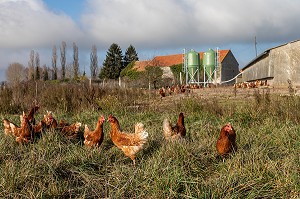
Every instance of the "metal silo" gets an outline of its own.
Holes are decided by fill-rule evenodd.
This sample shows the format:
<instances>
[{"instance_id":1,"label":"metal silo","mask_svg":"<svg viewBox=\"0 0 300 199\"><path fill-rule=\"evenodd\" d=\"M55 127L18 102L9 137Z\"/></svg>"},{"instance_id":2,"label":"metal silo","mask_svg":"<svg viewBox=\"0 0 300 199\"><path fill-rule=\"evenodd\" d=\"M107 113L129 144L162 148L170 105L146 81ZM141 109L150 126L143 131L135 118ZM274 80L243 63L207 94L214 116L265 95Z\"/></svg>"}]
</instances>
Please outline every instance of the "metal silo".
<instances>
[{"instance_id":1,"label":"metal silo","mask_svg":"<svg viewBox=\"0 0 300 199\"><path fill-rule=\"evenodd\" d=\"M209 51L204 52L203 57L203 66L206 74L208 78L208 82L212 82L213 78L212 78L213 76L216 64L216 59L215 61L216 56L215 51L211 49L207 50Z\"/></svg>"},{"instance_id":2,"label":"metal silo","mask_svg":"<svg viewBox=\"0 0 300 199\"><path fill-rule=\"evenodd\" d=\"M190 82L196 82L196 75L199 74L200 60L200 58L199 53L195 52L194 50L190 50L190 51L187 55L187 66Z\"/></svg>"}]
</instances>

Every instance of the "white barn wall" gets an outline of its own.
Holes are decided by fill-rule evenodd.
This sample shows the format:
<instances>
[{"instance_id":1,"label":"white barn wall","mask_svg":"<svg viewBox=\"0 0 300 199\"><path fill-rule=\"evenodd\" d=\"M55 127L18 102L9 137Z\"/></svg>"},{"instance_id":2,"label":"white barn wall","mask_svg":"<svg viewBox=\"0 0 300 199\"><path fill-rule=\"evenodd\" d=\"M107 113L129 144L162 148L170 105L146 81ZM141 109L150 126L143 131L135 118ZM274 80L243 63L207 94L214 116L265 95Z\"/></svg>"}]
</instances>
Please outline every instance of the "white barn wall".
<instances>
[{"instance_id":1,"label":"white barn wall","mask_svg":"<svg viewBox=\"0 0 300 199\"><path fill-rule=\"evenodd\" d=\"M292 43L290 43L284 46L271 50L270 54L272 55L272 58L274 66L274 73L276 74L274 77L273 84L276 85L283 85L288 84L287 81L289 79L295 84L300 84L300 41Z\"/></svg>"},{"instance_id":2,"label":"white barn wall","mask_svg":"<svg viewBox=\"0 0 300 199\"><path fill-rule=\"evenodd\" d=\"M243 81L254 81L258 79L262 79L273 78L274 76L274 68L271 63L270 60L271 60L269 56L266 56L262 58L257 62L245 70L242 76Z\"/></svg>"},{"instance_id":3,"label":"white barn wall","mask_svg":"<svg viewBox=\"0 0 300 199\"><path fill-rule=\"evenodd\" d=\"M247 82L251 81L268 79L269 83L274 86L283 86L288 85L288 79L292 80L292 83L296 85L300 85L300 40L293 42L270 49L266 51L255 60L251 62L251 64L246 66L243 70L242 81Z\"/></svg>"}]
</instances>

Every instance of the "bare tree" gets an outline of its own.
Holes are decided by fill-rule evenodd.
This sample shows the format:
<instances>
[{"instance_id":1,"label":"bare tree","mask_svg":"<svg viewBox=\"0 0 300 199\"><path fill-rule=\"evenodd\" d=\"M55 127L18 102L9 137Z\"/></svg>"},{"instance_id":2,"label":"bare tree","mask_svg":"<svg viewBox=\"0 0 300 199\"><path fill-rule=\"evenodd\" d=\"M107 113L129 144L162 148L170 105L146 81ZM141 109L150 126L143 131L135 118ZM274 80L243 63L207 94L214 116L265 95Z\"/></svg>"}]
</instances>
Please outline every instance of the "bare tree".
<instances>
[{"instance_id":1,"label":"bare tree","mask_svg":"<svg viewBox=\"0 0 300 199\"><path fill-rule=\"evenodd\" d=\"M18 63L11 63L7 69L6 72L6 76L8 83L13 84L11 85L16 85L18 84L25 79L25 68L22 64Z\"/></svg>"},{"instance_id":2,"label":"bare tree","mask_svg":"<svg viewBox=\"0 0 300 199\"><path fill-rule=\"evenodd\" d=\"M61 76L62 74L61 79L63 80L65 79L66 71L66 42L63 41L60 48L61 58L60 56L61 66L61 71L62 73Z\"/></svg>"},{"instance_id":3,"label":"bare tree","mask_svg":"<svg viewBox=\"0 0 300 199\"><path fill-rule=\"evenodd\" d=\"M36 52L35 57L35 80L39 80L40 78L40 61L39 54L40 53Z\"/></svg>"},{"instance_id":4,"label":"bare tree","mask_svg":"<svg viewBox=\"0 0 300 199\"><path fill-rule=\"evenodd\" d=\"M52 51L52 63L53 75L53 79L56 80L57 78L57 50L55 45L54 44Z\"/></svg>"},{"instance_id":5,"label":"bare tree","mask_svg":"<svg viewBox=\"0 0 300 199\"><path fill-rule=\"evenodd\" d=\"M95 79L97 75L98 65L97 49L95 45L94 46L93 44L92 49L90 56L90 62L91 78L94 79Z\"/></svg>"},{"instance_id":6,"label":"bare tree","mask_svg":"<svg viewBox=\"0 0 300 199\"><path fill-rule=\"evenodd\" d=\"M163 73L163 71L160 67L156 66L146 66L145 69L144 73L145 75L144 74L145 79L149 82L149 87L151 83L152 84L153 84L154 89L157 89L157 85L159 81L161 81Z\"/></svg>"},{"instance_id":7,"label":"bare tree","mask_svg":"<svg viewBox=\"0 0 300 199\"><path fill-rule=\"evenodd\" d=\"M74 79L77 79L79 75L79 66L78 51L78 47L74 41L73 43L73 67L74 75Z\"/></svg>"},{"instance_id":8,"label":"bare tree","mask_svg":"<svg viewBox=\"0 0 300 199\"><path fill-rule=\"evenodd\" d=\"M34 52L35 54L34 50L31 50L29 59L28 64L28 80L34 80Z\"/></svg>"},{"instance_id":9,"label":"bare tree","mask_svg":"<svg viewBox=\"0 0 300 199\"><path fill-rule=\"evenodd\" d=\"M66 66L66 78L71 79L74 73L73 63L72 65L72 63L68 63Z\"/></svg>"}]
</instances>

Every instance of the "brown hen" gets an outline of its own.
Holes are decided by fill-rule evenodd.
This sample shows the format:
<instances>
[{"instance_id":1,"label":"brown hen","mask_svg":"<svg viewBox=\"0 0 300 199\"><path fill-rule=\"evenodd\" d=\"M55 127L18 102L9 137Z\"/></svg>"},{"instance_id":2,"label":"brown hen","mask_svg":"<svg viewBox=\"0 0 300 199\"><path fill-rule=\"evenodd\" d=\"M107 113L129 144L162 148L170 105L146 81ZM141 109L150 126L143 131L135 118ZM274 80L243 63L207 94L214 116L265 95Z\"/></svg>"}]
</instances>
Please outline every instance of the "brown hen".
<instances>
[{"instance_id":1,"label":"brown hen","mask_svg":"<svg viewBox=\"0 0 300 199\"><path fill-rule=\"evenodd\" d=\"M45 125L46 128L49 129L56 129L58 125L56 120L53 116L52 111L47 111L47 114L45 115L44 116L43 120L42 120Z\"/></svg>"},{"instance_id":2,"label":"brown hen","mask_svg":"<svg viewBox=\"0 0 300 199\"><path fill-rule=\"evenodd\" d=\"M85 125L84 138L84 144L89 147L96 146L100 146L102 144L104 137L103 128L103 124L105 120L104 116L102 115L103 116L99 117L96 127L94 131L91 131L87 125Z\"/></svg>"},{"instance_id":3,"label":"brown hen","mask_svg":"<svg viewBox=\"0 0 300 199\"><path fill-rule=\"evenodd\" d=\"M81 123L79 122L75 122L77 123L72 123L74 124L64 126L61 131L60 131L62 135L66 136L68 138L74 139L72 138L78 138L79 134L78 136L79 129L80 131Z\"/></svg>"},{"instance_id":4,"label":"brown hen","mask_svg":"<svg viewBox=\"0 0 300 199\"><path fill-rule=\"evenodd\" d=\"M173 126L172 125L169 119L165 119L163 123L163 126L164 136L166 140L177 140L186 136L186 129L184 123L184 117L183 113L180 113L176 124L177 125Z\"/></svg>"},{"instance_id":5,"label":"brown hen","mask_svg":"<svg viewBox=\"0 0 300 199\"><path fill-rule=\"evenodd\" d=\"M221 130L220 135L217 141L216 145L217 153L223 157L227 155L232 152L237 150L236 139L236 134L234 129L230 123L229 123L225 125L224 125Z\"/></svg>"},{"instance_id":6,"label":"brown hen","mask_svg":"<svg viewBox=\"0 0 300 199\"><path fill-rule=\"evenodd\" d=\"M6 135L15 135L15 134L17 130L18 127L19 129L19 126L17 125L5 118L4 120L3 118L4 131Z\"/></svg>"},{"instance_id":7,"label":"brown hen","mask_svg":"<svg viewBox=\"0 0 300 199\"><path fill-rule=\"evenodd\" d=\"M136 153L137 153L143 149L145 143L147 142L148 134L144 129L144 125L141 123L137 123L135 126L135 133L128 133L122 132L120 128L119 121L114 116L110 115L108 118L108 123L109 121L111 126L110 135L113 142L117 147L123 151L126 156L130 157L133 162L134 166L135 165L135 161Z\"/></svg>"},{"instance_id":8,"label":"brown hen","mask_svg":"<svg viewBox=\"0 0 300 199\"><path fill-rule=\"evenodd\" d=\"M23 112L23 115L19 118L21 118L21 127L16 129L15 136L16 134L16 141L20 144L25 143L23 142L27 143L33 140L34 138L34 130L28 119L27 115Z\"/></svg>"},{"instance_id":9,"label":"brown hen","mask_svg":"<svg viewBox=\"0 0 300 199\"><path fill-rule=\"evenodd\" d=\"M37 111L38 111L39 107L40 106L36 105L35 106L34 105L28 113L27 117L29 122L34 125L35 124L35 120L34 116Z\"/></svg>"}]
</instances>

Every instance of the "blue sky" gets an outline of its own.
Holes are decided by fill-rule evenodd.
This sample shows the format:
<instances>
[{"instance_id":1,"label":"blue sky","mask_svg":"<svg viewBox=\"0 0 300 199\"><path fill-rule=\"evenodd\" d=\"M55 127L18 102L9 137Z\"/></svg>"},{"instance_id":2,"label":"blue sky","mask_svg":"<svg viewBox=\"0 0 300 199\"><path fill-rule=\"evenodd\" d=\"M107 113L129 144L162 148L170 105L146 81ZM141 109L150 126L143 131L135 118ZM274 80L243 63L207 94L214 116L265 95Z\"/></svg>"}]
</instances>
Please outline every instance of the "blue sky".
<instances>
[{"instance_id":1,"label":"blue sky","mask_svg":"<svg viewBox=\"0 0 300 199\"><path fill-rule=\"evenodd\" d=\"M84 8L85 2L84 0L44 0L45 3L50 10L54 12L62 12L68 15L78 22L80 21L80 16Z\"/></svg>"},{"instance_id":2,"label":"blue sky","mask_svg":"<svg viewBox=\"0 0 300 199\"><path fill-rule=\"evenodd\" d=\"M163 0L41 0L0 0L0 81L5 80L5 72L10 63L17 62L27 66L31 49L39 53L41 65L51 66L52 49L54 45L59 50L62 41L67 42L67 65L72 63L72 45L74 41L79 47L79 61L81 73L85 70L89 75L89 56L92 45L96 45L98 50L98 62L101 67L107 51L111 43L117 43L122 49L124 53L129 45L133 45L137 50L140 60L152 59L156 55L178 54L183 52L184 48L188 50L205 51L210 48L231 49L241 68L255 57L254 37L257 39L257 50L259 54L267 49L281 44L300 39L300 14L299 10L300 1L296 0L242 0Z\"/></svg>"}]
</instances>

